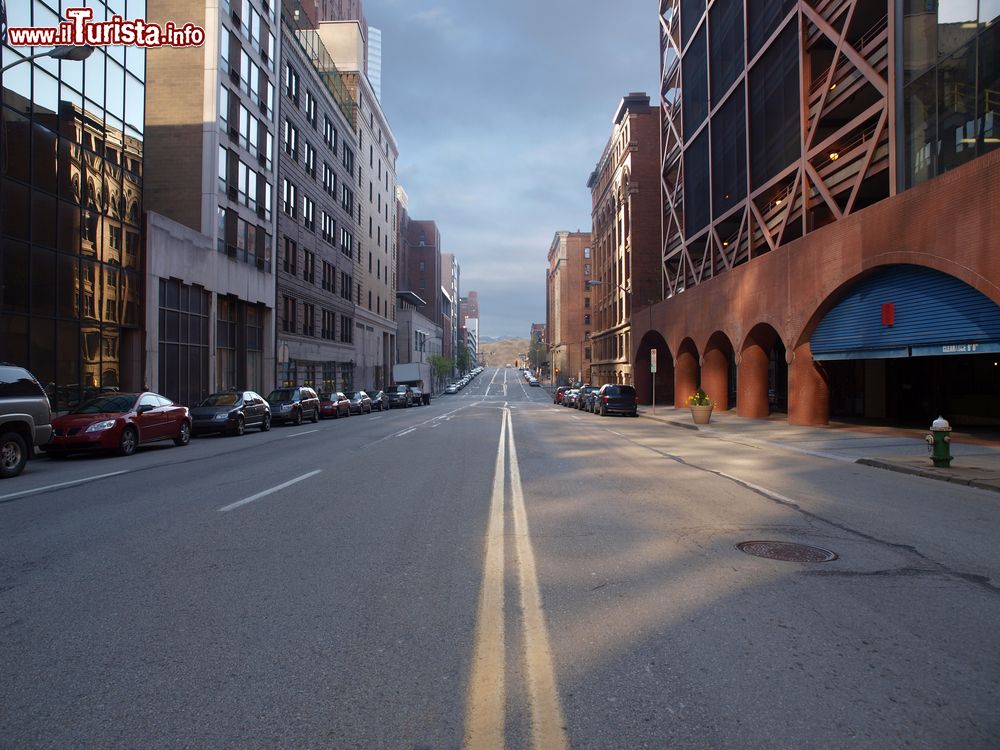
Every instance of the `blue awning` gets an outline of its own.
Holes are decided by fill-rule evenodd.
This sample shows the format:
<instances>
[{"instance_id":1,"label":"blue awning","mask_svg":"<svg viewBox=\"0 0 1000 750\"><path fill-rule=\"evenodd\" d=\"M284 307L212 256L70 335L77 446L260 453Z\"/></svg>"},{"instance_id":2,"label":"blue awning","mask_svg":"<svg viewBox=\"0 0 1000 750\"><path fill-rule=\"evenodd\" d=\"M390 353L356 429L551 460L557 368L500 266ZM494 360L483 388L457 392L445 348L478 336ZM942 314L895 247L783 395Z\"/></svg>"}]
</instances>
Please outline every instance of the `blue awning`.
<instances>
[{"instance_id":1,"label":"blue awning","mask_svg":"<svg viewBox=\"0 0 1000 750\"><path fill-rule=\"evenodd\" d=\"M915 356L947 356L1000 352L1000 307L983 294L956 278L935 270L913 265L896 265L879 269L853 286L825 316L813 334L810 341L813 358L817 360L896 358Z\"/></svg>"}]
</instances>

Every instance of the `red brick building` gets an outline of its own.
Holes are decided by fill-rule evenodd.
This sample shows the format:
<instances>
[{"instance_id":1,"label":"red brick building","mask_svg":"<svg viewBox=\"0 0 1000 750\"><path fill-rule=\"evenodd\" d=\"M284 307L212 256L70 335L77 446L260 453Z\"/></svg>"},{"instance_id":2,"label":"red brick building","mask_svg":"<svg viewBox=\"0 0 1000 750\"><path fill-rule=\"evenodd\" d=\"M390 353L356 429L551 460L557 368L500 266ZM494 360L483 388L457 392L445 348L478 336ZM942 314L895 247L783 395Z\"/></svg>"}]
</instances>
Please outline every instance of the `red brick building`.
<instances>
[{"instance_id":1,"label":"red brick building","mask_svg":"<svg viewBox=\"0 0 1000 750\"><path fill-rule=\"evenodd\" d=\"M661 153L663 196L663 262L666 299L652 308L650 325L637 328L633 343L638 391L647 394L649 352L656 347L660 370L680 404L700 384L717 403L750 418L784 411L793 424L824 424L831 415L928 423L940 413L959 424L1000 423L1000 252L1000 153L1000 63L995 52L1000 34L995 11L938 13L937 4L920 4L900 18L894 1L775 2L764 12L749 12L758 4L738 0L702 5L661 0Z\"/></svg>"},{"instance_id":2,"label":"red brick building","mask_svg":"<svg viewBox=\"0 0 1000 750\"><path fill-rule=\"evenodd\" d=\"M631 318L661 299L659 151L659 125L658 108L650 105L649 95L631 92L621 100L614 117L612 132L601 158L587 183L592 195L592 285L593 311L584 311L585 325L589 315L592 322L592 380L594 384L634 382L631 361Z\"/></svg>"},{"instance_id":3,"label":"red brick building","mask_svg":"<svg viewBox=\"0 0 1000 750\"><path fill-rule=\"evenodd\" d=\"M591 252L591 236L589 232L561 232L555 234L548 253L546 342L549 354L550 371L553 381L558 384L573 382L590 382L591 332L589 320L592 313L592 292L586 282L593 278Z\"/></svg>"}]
</instances>

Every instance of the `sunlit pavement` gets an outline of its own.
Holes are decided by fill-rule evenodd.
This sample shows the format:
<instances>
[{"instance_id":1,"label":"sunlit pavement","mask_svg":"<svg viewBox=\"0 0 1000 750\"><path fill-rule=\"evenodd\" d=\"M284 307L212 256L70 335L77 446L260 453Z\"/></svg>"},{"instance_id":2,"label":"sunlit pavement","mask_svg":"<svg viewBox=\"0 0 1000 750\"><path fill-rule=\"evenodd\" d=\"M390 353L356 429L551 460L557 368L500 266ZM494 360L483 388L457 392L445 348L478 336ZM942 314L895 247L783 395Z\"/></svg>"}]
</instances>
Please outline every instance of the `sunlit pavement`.
<instances>
[{"instance_id":1,"label":"sunlit pavement","mask_svg":"<svg viewBox=\"0 0 1000 750\"><path fill-rule=\"evenodd\" d=\"M993 747L1000 728L995 699L1000 692L1000 545L1000 504L993 493L641 419L605 418L555 406L547 389L529 388L514 370L487 370L463 390L422 407L231 438L197 439L188 448L147 448L132 458L104 457L34 462L22 477L0 484L0 746L23 747L625 748L788 747ZM736 545L756 541L792 543L792 551L836 556L825 563L751 557Z\"/></svg>"}]
</instances>

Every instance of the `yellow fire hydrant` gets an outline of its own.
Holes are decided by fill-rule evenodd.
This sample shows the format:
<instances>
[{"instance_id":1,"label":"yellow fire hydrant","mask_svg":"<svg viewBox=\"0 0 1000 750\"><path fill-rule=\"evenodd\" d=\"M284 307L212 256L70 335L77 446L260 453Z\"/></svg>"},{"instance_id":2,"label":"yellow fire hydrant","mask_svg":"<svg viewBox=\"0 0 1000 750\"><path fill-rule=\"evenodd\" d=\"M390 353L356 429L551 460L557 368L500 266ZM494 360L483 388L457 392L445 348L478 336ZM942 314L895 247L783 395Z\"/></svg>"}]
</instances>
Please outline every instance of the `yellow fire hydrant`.
<instances>
[{"instance_id":1,"label":"yellow fire hydrant","mask_svg":"<svg viewBox=\"0 0 1000 750\"><path fill-rule=\"evenodd\" d=\"M931 453L931 457L935 467L948 468L953 458L950 454L949 447L951 441L950 437L951 427L948 421L939 416L930 426L931 434L926 435L925 439L928 444L928 449Z\"/></svg>"}]
</instances>

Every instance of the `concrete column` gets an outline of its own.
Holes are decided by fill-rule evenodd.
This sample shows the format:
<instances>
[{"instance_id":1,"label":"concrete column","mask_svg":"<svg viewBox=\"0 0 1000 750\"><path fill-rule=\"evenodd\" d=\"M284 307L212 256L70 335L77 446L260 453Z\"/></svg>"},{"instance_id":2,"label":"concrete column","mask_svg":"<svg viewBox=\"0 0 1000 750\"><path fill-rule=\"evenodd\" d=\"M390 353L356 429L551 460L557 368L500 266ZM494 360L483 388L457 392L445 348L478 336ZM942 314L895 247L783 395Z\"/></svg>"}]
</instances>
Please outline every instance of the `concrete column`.
<instances>
[{"instance_id":1,"label":"concrete column","mask_svg":"<svg viewBox=\"0 0 1000 750\"><path fill-rule=\"evenodd\" d=\"M725 411L727 407L729 383L729 363L727 353L717 348L710 348L705 352L702 369L701 380L702 387L715 404L717 409Z\"/></svg>"},{"instance_id":2,"label":"concrete column","mask_svg":"<svg viewBox=\"0 0 1000 750\"><path fill-rule=\"evenodd\" d=\"M674 378L675 406L686 406L686 399L698 389L698 362L695 352L689 349L681 349L674 363Z\"/></svg>"},{"instance_id":3,"label":"concrete column","mask_svg":"<svg viewBox=\"0 0 1000 750\"><path fill-rule=\"evenodd\" d=\"M765 418L769 415L768 384L769 350L752 338L743 350L738 364L737 401L737 414L742 417L753 418Z\"/></svg>"},{"instance_id":4,"label":"concrete column","mask_svg":"<svg viewBox=\"0 0 1000 750\"><path fill-rule=\"evenodd\" d=\"M788 420L790 424L807 426L829 424L829 386L821 366L812 359L810 345L806 342L795 349L793 358L789 368Z\"/></svg>"}]
</instances>

